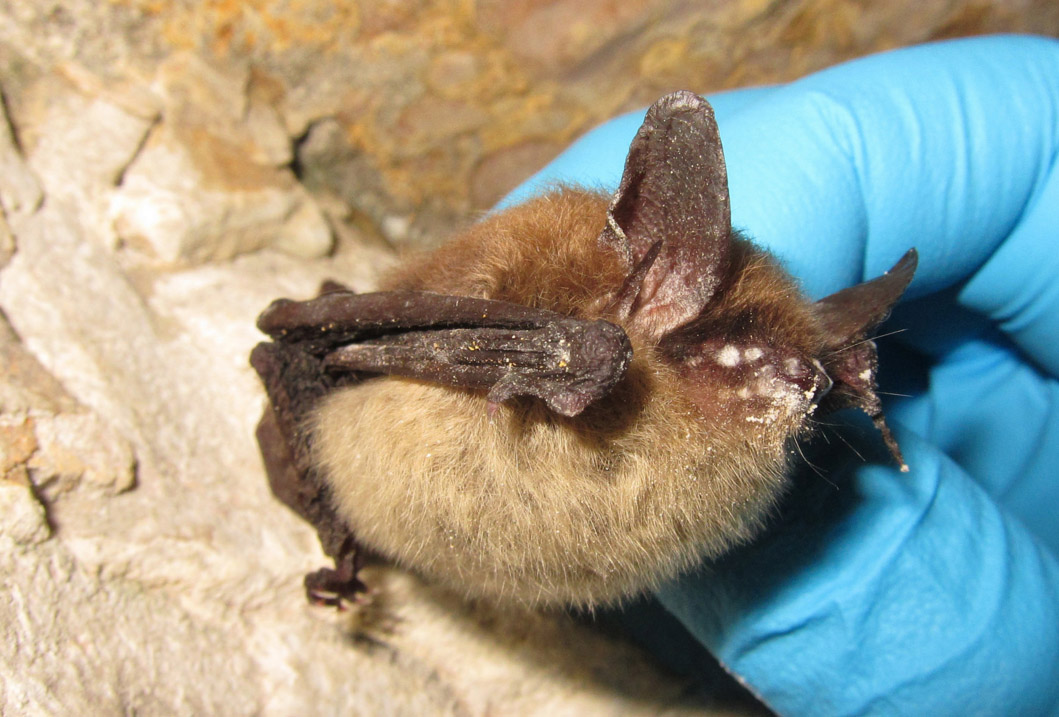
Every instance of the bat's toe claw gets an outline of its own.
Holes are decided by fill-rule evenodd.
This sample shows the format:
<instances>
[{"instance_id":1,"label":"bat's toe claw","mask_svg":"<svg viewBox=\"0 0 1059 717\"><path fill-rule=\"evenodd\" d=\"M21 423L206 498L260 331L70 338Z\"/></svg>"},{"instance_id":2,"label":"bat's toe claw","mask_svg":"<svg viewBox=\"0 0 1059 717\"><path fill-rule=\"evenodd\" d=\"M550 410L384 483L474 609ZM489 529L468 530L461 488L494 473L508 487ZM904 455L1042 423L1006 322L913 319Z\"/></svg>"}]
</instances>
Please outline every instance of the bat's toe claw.
<instances>
[{"instance_id":1,"label":"bat's toe claw","mask_svg":"<svg viewBox=\"0 0 1059 717\"><path fill-rule=\"evenodd\" d=\"M304 582L307 598L310 603L321 606L334 607L343 611L347 603L361 604L368 600L369 589L356 575L348 576L339 571L327 568L323 568L306 575Z\"/></svg>"}]
</instances>

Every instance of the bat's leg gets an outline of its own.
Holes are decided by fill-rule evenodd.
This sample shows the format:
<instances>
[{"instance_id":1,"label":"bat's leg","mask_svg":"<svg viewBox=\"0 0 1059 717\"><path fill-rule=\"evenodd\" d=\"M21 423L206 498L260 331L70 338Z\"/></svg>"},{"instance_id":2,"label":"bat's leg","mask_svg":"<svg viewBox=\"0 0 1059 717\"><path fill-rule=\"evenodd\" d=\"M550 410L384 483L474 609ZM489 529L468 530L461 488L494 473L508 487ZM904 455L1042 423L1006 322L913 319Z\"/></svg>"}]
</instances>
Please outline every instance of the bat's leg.
<instances>
[{"instance_id":1,"label":"bat's leg","mask_svg":"<svg viewBox=\"0 0 1059 717\"><path fill-rule=\"evenodd\" d=\"M254 348L250 362L263 381L270 400L257 427L257 438L273 494L316 528L325 553L334 559L335 569L324 568L307 576L305 582L308 599L313 603L342 607L343 601L360 602L368 590L358 577L363 552L351 531L333 510L328 487L312 464L310 437L304 429L304 419L322 396L336 387L336 381L325 373L321 361L295 347L279 343L263 343Z\"/></svg>"}]
</instances>

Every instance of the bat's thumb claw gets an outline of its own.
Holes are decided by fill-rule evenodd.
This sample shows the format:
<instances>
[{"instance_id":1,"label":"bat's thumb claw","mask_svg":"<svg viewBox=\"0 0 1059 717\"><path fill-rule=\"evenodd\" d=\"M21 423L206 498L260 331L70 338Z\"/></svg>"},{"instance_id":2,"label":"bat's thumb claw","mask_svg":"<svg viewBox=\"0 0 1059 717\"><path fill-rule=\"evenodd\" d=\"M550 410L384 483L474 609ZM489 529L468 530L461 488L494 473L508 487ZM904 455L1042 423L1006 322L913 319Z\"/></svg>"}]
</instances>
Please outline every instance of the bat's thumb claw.
<instances>
[{"instance_id":1,"label":"bat's thumb claw","mask_svg":"<svg viewBox=\"0 0 1059 717\"><path fill-rule=\"evenodd\" d=\"M513 372L506 375L495 383L487 395L489 409L519 395L529 395L543 400L550 410L565 416L572 417L580 414L592 400L591 396L571 389L564 385L562 381L548 379L538 375L529 377Z\"/></svg>"}]
</instances>

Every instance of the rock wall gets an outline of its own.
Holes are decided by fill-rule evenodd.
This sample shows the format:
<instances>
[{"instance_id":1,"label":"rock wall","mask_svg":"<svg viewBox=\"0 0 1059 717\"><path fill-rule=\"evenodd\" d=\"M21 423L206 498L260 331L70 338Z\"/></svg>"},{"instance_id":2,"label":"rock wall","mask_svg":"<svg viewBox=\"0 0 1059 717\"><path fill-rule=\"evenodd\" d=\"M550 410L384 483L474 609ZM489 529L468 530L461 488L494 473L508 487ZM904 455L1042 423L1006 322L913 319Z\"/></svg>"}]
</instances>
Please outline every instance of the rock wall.
<instances>
[{"instance_id":1,"label":"rock wall","mask_svg":"<svg viewBox=\"0 0 1059 717\"><path fill-rule=\"evenodd\" d=\"M258 337L253 318L275 296L307 297L328 276L365 290L399 244L436 241L544 163L577 134L605 118L679 87L707 90L785 79L870 51L957 34L1010 30L1059 33L1059 10L1052 1L847 3L836 0L708 3L604 0L245 2L150 0L0 1L0 590L0 712L5 715L101 714L680 714L700 711L686 681L662 673L635 649L559 616L505 614L467 606L399 572L379 568L384 618L353 629L344 618L305 606L301 576L324 563L313 533L268 494L252 433L264 398L245 360Z\"/></svg>"},{"instance_id":2,"label":"rock wall","mask_svg":"<svg viewBox=\"0 0 1059 717\"><path fill-rule=\"evenodd\" d=\"M681 0L337 0L326 2L143 0L8 0L0 3L0 39L6 46L4 90L24 148L63 128L60 108L41 126L40 103L78 91L84 97L67 102L67 118L89 108L98 123L114 117L114 142L137 135L143 145L129 168L100 167L97 179L118 168L123 192L112 200L112 234L165 260L213 259L272 243L287 243L303 254L324 250L328 233L320 212L396 243L437 239L455 224L490 205L586 129L622 111L644 106L671 89L713 90L787 80L858 55L941 38L988 32L1059 33L1059 7L1049 0L899 0L893 3L834 0L695 2ZM302 187L327 200L322 208L306 201Z\"/></svg>"}]
</instances>

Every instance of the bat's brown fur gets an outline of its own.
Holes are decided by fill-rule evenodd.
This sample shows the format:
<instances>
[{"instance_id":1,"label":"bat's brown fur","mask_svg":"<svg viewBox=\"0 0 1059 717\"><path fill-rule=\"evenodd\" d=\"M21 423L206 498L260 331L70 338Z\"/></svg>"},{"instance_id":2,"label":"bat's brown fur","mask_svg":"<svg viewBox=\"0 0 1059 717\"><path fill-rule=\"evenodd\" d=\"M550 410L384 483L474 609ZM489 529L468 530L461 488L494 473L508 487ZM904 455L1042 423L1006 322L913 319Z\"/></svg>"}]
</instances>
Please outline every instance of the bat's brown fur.
<instances>
[{"instance_id":1,"label":"bat's brown fur","mask_svg":"<svg viewBox=\"0 0 1059 717\"><path fill-rule=\"evenodd\" d=\"M574 418L560 417L530 398L508 402L491 416L480 393L385 376L332 393L317 411L312 426L316 457L332 487L339 512L362 543L469 595L541 605L608 603L643 590L752 536L783 488L792 438L804 430L821 386L814 365L824 342L809 302L770 257L735 234L722 287L697 320L665 337L657 336L648 321L613 316L610 307L628 273L617 256L597 241L606 220L608 197L565 188L490 217L431 254L410 261L383 284L386 289L406 288L506 300L586 318L605 318L624 327L634 347L633 364L615 391Z\"/></svg>"}]
</instances>

